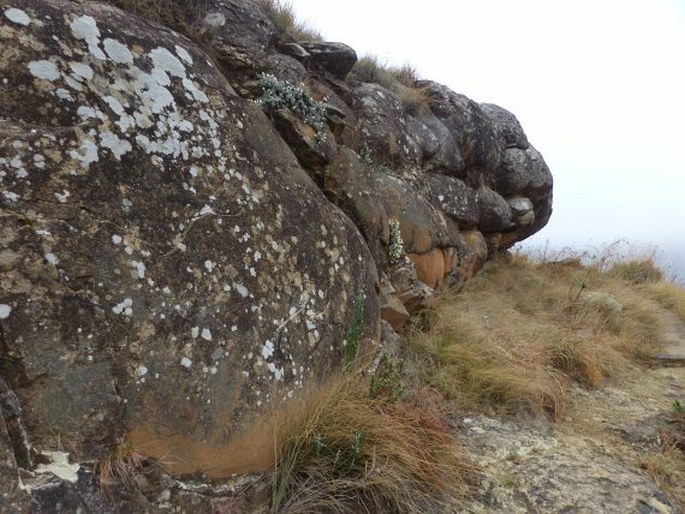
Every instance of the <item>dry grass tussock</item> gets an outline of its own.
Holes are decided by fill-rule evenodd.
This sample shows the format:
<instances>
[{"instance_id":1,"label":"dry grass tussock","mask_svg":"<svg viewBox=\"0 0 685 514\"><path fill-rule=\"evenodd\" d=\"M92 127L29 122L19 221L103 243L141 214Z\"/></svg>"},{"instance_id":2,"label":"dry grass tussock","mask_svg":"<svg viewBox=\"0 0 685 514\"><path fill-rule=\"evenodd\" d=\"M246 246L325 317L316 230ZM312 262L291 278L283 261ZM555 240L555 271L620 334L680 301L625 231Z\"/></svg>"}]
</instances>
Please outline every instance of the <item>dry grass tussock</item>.
<instances>
[{"instance_id":1,"label":"dry grass tussock","mask_svg":"<svg viewBox=\"0 0 685 514\"><path fill-rule=\"evenodd\" d=\"M198 28L202 19L206 14L211 4L210 0L111 0L111 4L123 10L150 21L167 26L185 35L194 41L198 42Z\"/></svg>"},{"instance_id":2,"label":"dry grass tussock","mask_svg":"<svg viewBox=\"0 0 685 514\"><path fill-rule=\"evenodd\" d=\"M683 486L685 482L685 406L676 399L672 406L671 412L664 416L662 428L659 435L661 446L660 452L644 453L639 461L639 465L652 477L657 485L665 489L681 506L685 506L685 490Z\"/></svg>"},{"instance_id":3,"label":"dry grass tussock","mask_svg":"<svg viewBox=\"0 0 685 514\"><path fill-rule=\"evenodd\" d=\"M466 491L465 479L472 469L463 451L450 433L450 429L439 409L407 400L399 400L371 394L367 383L353 373L348 373L332 380L309 396L300 407L289 412L289 422L276 433L278 462L273 479L272 512L324 513L395 512L438 512L451 497L462 497Z\"/></svg>"},{"instance_id":4,"label":"dry grass tussock","mask_svg":"<svg viewBox=\"0 0 685 514\"><path fill-rule=\"evenodd\" d=\"M417 70L412 66L408 64L399 67L389 66L382 63L374 56L367 55L358 60L351 72L350 78L363 82L376 83L391 91L401 102L407 114L415 115L428 107L428 97L424 89L417 85L419 78Z\"/></svg>"},{"instance_id":5,"label":"dry grass tussock","mask_svg":"<svg viewBox=\"0 0 685 514\"><path fill-rule=\"evenodd\" d=\"M291 3L284 0L257 0L256 3L274 24L277 27L297 41L320 41L323 39L319 31L312 27L298 20Z\"/></svg>"},{"instance_id":6,"label":"dry grass tussock","mask_svg":"<svg viewBox=\"0 0 685 514\"><path fill-rule=\"evenodd\" d=\"M495 261L461 293L449 296L435 315L430 330L414 332L409 338L414 354L423 364L419 366L424 378L440 390L460 408L509 413L524 411L544 413L558 420L565 413L567 385L573 381L589 388L599 387L607 379L631 369L658 350L662 329L660 316L661 306L677 296L667 284L653 281L638 287L626 287L625 276L592 265L584 266L576 259L554 262L535 263L520 254Z\"/></svg>"},{"instance_id":7,"label":"dry grass tussock","mask_svg":"<svg viewBox=\"0 0 685 514\"><path fill-rule=\"evenodd\" d=\"M658 302L659 304L675 313L685 323L685 289L671 282L660 281L653 283L648 283L641 286L645 293Z\"/></svg>"},{"instance_id":8,"label":"dry grass tussock","mask_svg":"<svg viewBox=\"0 0 685 514\"><path fill-rule=\"evenodd\" d=\"M122 485L127 488L131 488L135 487L135 475L141 471L145 463L145 457L129 444L122 442L115 446L97 462L94 468L94 472L102 489L107 493L111 487Z\"/></svg>"}]
</instances>

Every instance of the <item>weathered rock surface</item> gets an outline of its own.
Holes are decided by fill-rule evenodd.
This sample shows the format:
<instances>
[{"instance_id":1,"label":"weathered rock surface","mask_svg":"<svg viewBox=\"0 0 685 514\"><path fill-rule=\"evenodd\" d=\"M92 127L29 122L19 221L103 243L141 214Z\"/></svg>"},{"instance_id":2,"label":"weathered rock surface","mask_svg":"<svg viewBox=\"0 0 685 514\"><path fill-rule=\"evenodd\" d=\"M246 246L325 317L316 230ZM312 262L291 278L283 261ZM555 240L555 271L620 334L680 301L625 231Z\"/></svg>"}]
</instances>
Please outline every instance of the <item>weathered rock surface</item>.
<instances>
[{"instance_id":1,"label":"weathered rock surface","mask_svg":"<svg viewBox=\"0 0 685 514\"><path fill-rule=\"evenodd\" d=\"M464 285L490 255L543 228L551 213L552 177L540 154L530 145L514 114L491 104L480 105L436 82L422 82L426 105L408 108L400 94L382 86L345 79L357 59L354 50L340 43L292 41L251 0L196 1L197 12L179 11L150 20L117 9L114 5L143 12L155 2L40 0L0 0L0 305L0 379L3 402L0 436L2 510L25 511L29 488L47 511L107 511L93 486L92 466L115 449L127 444L177 478L191 475L213 477L269 468L274 454L268 414L339 366L357 298L365 298L360 351L376 353L383 319L385 341L393 340L390 325L399 330L413 314L435 305L437 289ZM261 105L258 73L268 73L301 89L322 107L316 124L295 105L271 109ZM146 498L125 498L113 511L149 510L215 508L205 493L169 494L160 489ZM72 481L38 469L40 454L59 449L69 453L64 466L80 470ZM398 221L405 255L390 262L390 220ZM227 511L242 500L208 491ZM26 492L18 487L20 473L28 473Z\"/></svg>"},{"instance_id":2,"label":"weathered rock surface","mask_svg":"<svg viewBox=\"0 0 685 514\"><path fill-rule=\"evenodd\" d=\"M679 512L666 495L641 470L626 465L619 456L612 455L610 449L603 449L599 443L579 437L556 435L518 424L479 416L463 420L467 444L487 473L482 479L480 496L474 501L460 506L459 512L477 513L494 512L518 513L537 512L585 512L666 514Z\"/></svg>"},{"instance_id":3,"label":"weathered rock surface","mask_svg":"<svg viewBox=\"0 0 685 514\"><path fill-rule=\"evenodd\" d=\"M376 271L366 245L354 225L324 198L256 104L240 99L197 47L170 31L151 29L144 21L102 4L77 4L58 0L15 2L15 11L3 8L2 46L15 49L2 57L2 97L20 101L3 101L0 140L2 195L0 201L3 251L2 328L3 376L27 406L24 415L36 445L51 447L56 433L67 448L78 448L83 459L94 459L123 436L155 458L173 455L168 467L180 474L201 472L214 476L267 467L273 453L268 441L241 442L242 432L273 398L286 399L340 361L345 333L352 322L350 306L359 294L365 295L365 338L376 339L379 329Z\"/></svg>"}]
</instances>

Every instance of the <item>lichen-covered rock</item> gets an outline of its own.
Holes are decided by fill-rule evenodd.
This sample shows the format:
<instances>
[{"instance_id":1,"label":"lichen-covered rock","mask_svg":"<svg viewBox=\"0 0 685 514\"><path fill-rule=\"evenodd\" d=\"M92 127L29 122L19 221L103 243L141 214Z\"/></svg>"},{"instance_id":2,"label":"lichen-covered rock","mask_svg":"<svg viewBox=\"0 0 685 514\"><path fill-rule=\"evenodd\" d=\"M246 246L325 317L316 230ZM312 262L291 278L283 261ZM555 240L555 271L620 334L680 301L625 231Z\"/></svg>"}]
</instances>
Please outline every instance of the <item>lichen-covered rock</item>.
<instances>
[{"instance_id":1,"label":"lichen-covered rock","mask_svg":"<svg viewBox=\"0 0 685 514\"><path fill-rule=\"evenodd\" d=\"M515 148L526 149L529 145L527 138L518 120L515 115L505 109L494 104L486 103L481 103L480 107L485 114L490 120L494 127L496 136L499 141L502 148Z\"/></svg>"},{"instance_id":2,"label":"lichen-covered rock","mask_svg":"<svg viewBox=\"0 0 685 514\"><path fill-rule=\"evenodd\" d=\"M399 167L418 163L422 151L417 141L409 137L407 130L407 124L402 105L392 92L377 84L362 83L353 89L357 99L352 106L359 120L362 142L360 146L365 148L371 161L375 163Z\"/></svg>"},{"instance_id":3,"label":"lichen-covered rock","mask_svg":"<svg viewBox=\"0 0 685 514\"><path fill-rule=\"evenodd\" d=\"M361 351L397 349L395 334L412 315L436 305L440 287L461 287L491 255L544 227L552 211L552 177L541 155L530 144L513 114L492 104L478 104L438 83L420 82L428 102L408 109L404 89L343 79L356 60L354 50L339 43L295 43L250 0L195 0L175 3L171 13L153 11L158 0L91 2L87 0L0 0L0 257L0 352L3 411L0 421L1 511L24 511L28 495L17 488L20 469L35 468L25 482L36 512L229 511L245 508L244 499L206 485L159 488L185 474L213 478L270 467L274 458L272 413L340 365L358 299L364 299ZM91 470L75 461L100 461L117 448L130 447L172 474L150 486L147 476L136 475L140 495L107 504ZM266 103L262 72L273 75L293 97L281 106ZM68 450L38 472L33 448L42 453L58 447ZM69 470L67 479L53 473L61 465ZM316 116L302 115L297 106L306 105ZM112 3L138 13L140 17L116 9Z\"/></svg>"},{"instance_id":4,"label":"lichen-covered rock","mask_svg":"<svg viewBox=\"0 0 685 514\"><path fill-rule=\"evenodd\" d=\"M464 160L467 170L473 170L482 173L486 173L496 169L502 158L502 147L490 119L476 103L465 96L454 92L445 86L431 81L422 81L421 85L425 90L429 100L430 109L454 135L458 146L460 155Z\"/></svg>"},{"instance_id":5,"label":"lichen-covered rock","mask_svg":"<svg viewBox=\"0 0 685 514\"><path fill-rule=\"evenodd\" d=\"M82 459L96 459L123 437L179 474L204 473L212 477L269 466L273 453L268 430L244 432L271 402L287 399L340 363L345 335L353 321L351 305L360 294L365 298L362 348L379 333L379 319L375 268L367 247L354 225L324 198L256 104L239 98L203 52L187 39L106 5L52 0L19 0L1 7L0 44L4 50L0 58L0 154L1 320L3 375L26 406L24 416L38 448L58 445L78 449Z\"/></svg>"},{"instance_id":6,"label":"lichen-covered rock","mask_svg":"<svg viewBox=\"0 0 685 514\"><path fill-rule=\"evenodd\" d=\"M479 212L476 192L459 179L446 175L427 173L423 176L422 186L431 204L458 222L460 229L473 228L477 226L479 218Z\"/></svg>"},{"instance_id":7,"label":"lichen-covered rock","mask_svg":"<svg viewBox=\"0 0 685 514\"><path fill-rule=\"evenodd\" d=\"M501 232L510 228L511 224L512 214L510 206L504 198L494 191L485 186L477 191L477 199L479 215L478 229L484 233Z\"/></svg>"},{"instance_id":8,"label":"lichen-covered rock","mask_svg":"<svg viewBox=\"0 0 685 514\"><path fill-rule=\"evenodd\" d=\"M324 168L332 159L335 153L335 140L330 130L326 127L319 132L303 122L288 109L280 109L273 112L272 119L275 127L283 138L288 144L297 157L302 166L312 170Z\"/></svg>"},{"instance_id":9,"label":"lichen-covered rock","mask_svg":"<svg viewBox=\"0 0 685 514\"><path fill-rule=\"evenodd\" d=\"M323 70L331 74L338 79L344 79L357 61L357 55L354 49L343 43L335 42L300 42L299 45L310 55L313 62Z\"/></svg>"}]
</instances>

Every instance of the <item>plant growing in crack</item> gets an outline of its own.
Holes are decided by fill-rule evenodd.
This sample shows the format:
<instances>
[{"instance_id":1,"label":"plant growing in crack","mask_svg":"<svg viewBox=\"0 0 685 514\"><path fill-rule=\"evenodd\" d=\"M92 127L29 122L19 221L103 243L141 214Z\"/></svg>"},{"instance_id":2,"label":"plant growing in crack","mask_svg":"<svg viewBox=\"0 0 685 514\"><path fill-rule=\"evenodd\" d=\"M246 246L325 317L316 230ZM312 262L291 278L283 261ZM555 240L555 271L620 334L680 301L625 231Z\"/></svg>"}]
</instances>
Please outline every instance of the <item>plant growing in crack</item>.
<instances>
[{"instance_id":1,"label":"plant growing in crack","mask_svg":"<svg viewBox=\"0 0 685 514\"><path fill-rule=\"evenodd\" d=\"M273 74L259 73L258 82L262 89L262 95L258 102L262 107L269 109L287 109L294 113L298 118L315 130L317 142L325 142L326 112L325 107L320 103L314 100L303 88L277 78Z\"/></svg>"},{"instance_id":2,"label":"plant growing in crack","mask_svg":"<svg viewBox=\"0 0 685 514\"><path fill-rule=\"evenodd\" d=\"M404 244L401 233L399 220L391 219L388 221L390 234L389 241L389 259L391 264L397 264L404 255Z\"/></svg>"}]
</instances>

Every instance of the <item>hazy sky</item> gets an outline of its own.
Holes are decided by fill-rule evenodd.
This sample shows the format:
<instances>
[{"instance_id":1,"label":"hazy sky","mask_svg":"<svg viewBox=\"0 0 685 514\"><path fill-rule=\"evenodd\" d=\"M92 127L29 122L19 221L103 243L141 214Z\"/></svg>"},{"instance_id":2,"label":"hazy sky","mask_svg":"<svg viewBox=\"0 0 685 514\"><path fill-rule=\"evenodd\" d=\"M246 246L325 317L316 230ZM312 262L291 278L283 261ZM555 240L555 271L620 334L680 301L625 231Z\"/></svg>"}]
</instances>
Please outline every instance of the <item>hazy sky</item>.
<instances>
[{"instance_id":1,"label":"hazy sky","mask_svg":"<svg viewBox=\"0 0 685 514\"><path fill-rule=\"evenodd\" d=\"M319 29L326 40L346 42L361 55L370 53L391 64L411 63L422 77L441 82L475 100L496 103L516 114L533 145L541 151L555 178L554 213L548 226L530 240L533 245L598 244L622 238L653 243L671 251L678 247L685 257L685 0L576 0L565 2L542 0L467 0L403 2L384 0L291 0L300 19Z\"/></svg>"}]
</instances>

